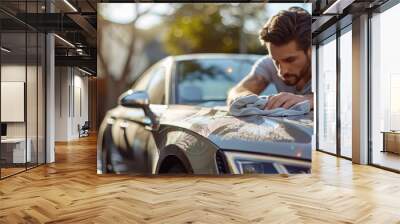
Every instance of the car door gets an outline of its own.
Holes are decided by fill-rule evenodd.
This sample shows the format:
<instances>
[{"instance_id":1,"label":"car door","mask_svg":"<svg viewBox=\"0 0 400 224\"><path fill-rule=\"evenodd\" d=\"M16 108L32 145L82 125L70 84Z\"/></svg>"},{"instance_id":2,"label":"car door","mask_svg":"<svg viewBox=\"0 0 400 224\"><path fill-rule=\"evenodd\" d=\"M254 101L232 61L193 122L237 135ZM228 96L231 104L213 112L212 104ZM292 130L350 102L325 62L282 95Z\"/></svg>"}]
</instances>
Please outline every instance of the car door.
<instances>
[{"instance_id":1,"label":"car door","mask_svg":"<svg viewBox=\"0 0 400 224\"><path fill-rule=\"evenodd\" d=\"M120 118L116 123L118 126L118 141L120 156L124 157L122 168L126 169L125 173L147 173L149 174L154 173L156 166L156 161L158 157L158 151L151 132L145 128L141 122L145 117L143 109L137 108L124 108L124 112L121 114ZM152 67L148 72L147 71L133 88L133 90L144 90L148 93L150 104L163 104L165 101L165 82L166 68L161 64Z\"/></svg>"}]
</instances>

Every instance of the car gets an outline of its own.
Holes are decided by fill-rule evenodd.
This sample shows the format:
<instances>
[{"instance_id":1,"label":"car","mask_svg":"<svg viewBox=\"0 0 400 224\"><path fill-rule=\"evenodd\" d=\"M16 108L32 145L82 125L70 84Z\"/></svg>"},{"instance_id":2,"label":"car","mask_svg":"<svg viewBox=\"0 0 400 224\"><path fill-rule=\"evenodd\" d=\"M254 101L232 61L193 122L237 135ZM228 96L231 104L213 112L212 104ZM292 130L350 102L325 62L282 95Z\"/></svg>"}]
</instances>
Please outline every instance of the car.
<instances>
[{"instance_id":1,"label":"car","mask_svg":"<svg viewBox=\"0 0 400 224\"><path fill-rule=\"evenodd\" d=\"M150 67L130 89L120 96L118 106L108 111L99 129L97 150L97 173L102 174L110 173L125 174L204 174L208 175L227 174L281 174L310 173L311 163L311 139L313 132L313 113L300 116L278 117L257 116L235 117L230 115L225 104L228 90L249 73L253 64L262 56L243 54L191 54L193 55L170 56Z\"/></svg>"}]
</instances>

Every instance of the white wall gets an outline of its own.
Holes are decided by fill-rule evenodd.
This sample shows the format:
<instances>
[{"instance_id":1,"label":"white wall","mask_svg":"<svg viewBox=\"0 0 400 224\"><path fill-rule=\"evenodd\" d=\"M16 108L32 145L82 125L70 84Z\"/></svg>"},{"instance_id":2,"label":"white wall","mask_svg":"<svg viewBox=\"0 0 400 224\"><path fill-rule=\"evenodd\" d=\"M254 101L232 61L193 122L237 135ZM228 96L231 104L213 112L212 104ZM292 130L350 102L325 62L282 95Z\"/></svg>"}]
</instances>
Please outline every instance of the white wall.
<instances>
[{"instance_id":1,"label":"white wall","mask_svg":"<svg viewBox=\"0 0 400 224\"><path fill-rule=\"evenodd\" d=\"M67 67L56 67L55 70L55 114L54 112L55 118L55 141L64 141L68 140L68 118L69 114L68 109L69 105L68 104L69 97L68 95L68 91L70 81L70 77L67 75L69 71Z\"/></svg>"},{"instance_id":2,"label":"white wall","mask_svg":"<svg viewBox=\"0 0 400 224\"><path fill-rule=\"evenodd\" d=\"M73 104L70 105L74 105L74 106L71 111L72 111L71 128L72 126L71 133L72 138L78 138L79 136L78 129L78 125L83 125L85 121L88 121L88 104L89 106L88 99L88 80L87 76L83 77L80 72L77 76L76 74L77 70L74 70L75 75L74 76L74 80L73 84L74 88L73 96L72 97L74 100Z\"/></svg>"},{"instance_id":3,"label":"white wall","mask_svg":"<svg viewBox=\"0 0 400 224\"><path fill-rule=\"evenodd\" d=\"M56 128L55 137L55 141L68 141L76 139L79 137L78 128L78 124L83 125L85 121L88 121L88 78L81 72L75 68L67 67L56 67L56 80L55 87L56 85L55 98L55 124Z\"/></svg>"}]
</instances>

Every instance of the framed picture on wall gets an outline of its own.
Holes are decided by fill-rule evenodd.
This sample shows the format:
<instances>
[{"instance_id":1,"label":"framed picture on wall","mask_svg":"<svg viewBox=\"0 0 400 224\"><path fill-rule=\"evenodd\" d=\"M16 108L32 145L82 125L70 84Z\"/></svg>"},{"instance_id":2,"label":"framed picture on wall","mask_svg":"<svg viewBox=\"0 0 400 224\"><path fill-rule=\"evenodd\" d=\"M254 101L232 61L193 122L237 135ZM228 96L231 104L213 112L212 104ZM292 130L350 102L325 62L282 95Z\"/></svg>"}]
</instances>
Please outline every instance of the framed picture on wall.
<instances>
[{"instance_id":1,"label":"framed picture on wall","mask_svg":"<svg viewBox=\"0 0 400 224\"><path fill-rule=\"evenodd\" d=\"M25 109L24 111L25 93L25 82L1 82L1 122L24 122L24 117Z\"/></svg>"}]
</instances>

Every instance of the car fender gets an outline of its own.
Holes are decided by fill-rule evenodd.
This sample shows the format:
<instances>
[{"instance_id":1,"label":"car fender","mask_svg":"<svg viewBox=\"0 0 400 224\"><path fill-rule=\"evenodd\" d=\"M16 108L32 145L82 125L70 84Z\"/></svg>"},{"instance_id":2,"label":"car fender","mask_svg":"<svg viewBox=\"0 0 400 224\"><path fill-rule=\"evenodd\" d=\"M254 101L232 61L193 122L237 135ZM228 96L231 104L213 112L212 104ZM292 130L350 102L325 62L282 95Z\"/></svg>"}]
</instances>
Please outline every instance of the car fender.
<instances>
[{"instance_id":1,"label":"car fender","mask_svg":"<svg viewBox=\"0 0 400 224\"><path fill-rule=\"evenodd\" d=\"M159 174L161 166L162 166L165 161L166 158L170 156L173 156L177 158L182 164L187 172L187 173L192 174L194 173L191 165L183 150L177 146L175 145L168 145L160 151L159 157L156 170L156 174Z\"/></svg>"},{"instance_id":2,"label":"car fender","mask_svg":"<svg viewBox=\"0 0 400 224\"><path fill-rule=\"evenodd\" d=\"M177 153L177 158L180 158L184 163L187 160L194 174L215 174L218 172L215 160L215 154L219 149L207 139L200 135L187 129L168 125L166 126L162 126L161 128L155 137L158 145L157 146L160 150L160 157L159 161L161 161L161 155L164 155L163 159L164 158L172 153ZM169 149L171 146L175 146L179 151Z\"/></svg>"}]
</instances>

